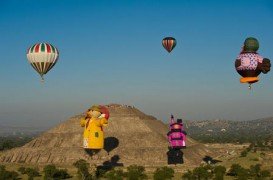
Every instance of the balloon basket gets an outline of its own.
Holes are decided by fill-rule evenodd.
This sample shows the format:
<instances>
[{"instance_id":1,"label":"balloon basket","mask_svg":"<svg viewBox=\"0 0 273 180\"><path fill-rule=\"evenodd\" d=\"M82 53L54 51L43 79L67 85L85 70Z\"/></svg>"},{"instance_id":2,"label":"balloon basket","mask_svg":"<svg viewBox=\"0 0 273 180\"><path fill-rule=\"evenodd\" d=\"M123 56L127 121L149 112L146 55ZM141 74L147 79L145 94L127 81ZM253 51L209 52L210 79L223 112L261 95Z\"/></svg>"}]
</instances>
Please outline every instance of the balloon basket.
<instances>
[{"instance_id":1,"label":"balloon basket","mask_svg":"<svg viewBox=\"0 0 273 180\"><path fill-rule=\"evenodd\" d=\"M257 77L244 77L240 79L240 82L243 83L249 83L250 84L255 83L259 81L259 78Z\"/></svg>"},{"instance_id":2,"label":"balloon basket","mask_svg":"<svg viewBox=\"0 0 273 180\"><path fill-rule=\"evenodd\" d=\"M40 82L43 84L45 82L44 77L41 76L41 78Z\"/></svg>"}]
</instances>

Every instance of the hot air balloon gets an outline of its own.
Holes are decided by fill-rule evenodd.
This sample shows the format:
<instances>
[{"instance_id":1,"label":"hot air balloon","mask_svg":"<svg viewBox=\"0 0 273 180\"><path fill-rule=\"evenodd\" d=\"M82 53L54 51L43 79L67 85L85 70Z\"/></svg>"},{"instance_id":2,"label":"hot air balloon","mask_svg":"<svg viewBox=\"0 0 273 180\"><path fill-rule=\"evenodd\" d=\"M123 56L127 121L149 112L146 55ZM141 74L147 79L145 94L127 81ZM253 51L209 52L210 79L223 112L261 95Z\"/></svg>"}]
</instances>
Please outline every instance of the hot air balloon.
<instances>
[{"instance_id":1,"label":"hot air balloon","mask_svg":"<svg viewBox=\"0 0 273 180\"><path fill-rule=\"evenodd\" d=\"M170 130L167 135L169 140L170 148L175 149L179 149L186 148L186 137L187 133L184 130L183 126L182 119L177 119L177 122L174 121L174 118L172 114L171 119L169 125Z\"/></svg>"},{"instance_id":2,"label":"hot air balloon","mask_svg":"<svg viewBox=\"0 0 273 180\"><path fill-rule=\"evenodd\" d=\"M37 43L30 47L27 52L27 58L32 67L38 72L41 77L43 83L44 79L44 77L43 77L48 71L52 69L57 62L58 61L59 53L58 49L52 45L48 43Z\"/></svg>"},{"instance_id":3,"label":"hot air balloon","mask_svg":"<svg viewBox=\"0 0 273 180\"><path fill-rule=\"evenodd\" d=\"M108 119L109 119L110 114L108 108L107 108L104 106L100 105L100 108L103 115L104 113L105 118Z\"/></svg>"},{"instance_id":4,"label":"hot air balloon","mask_svg":"<svg viewBox=\"0 0 273 180\"><path fill-rule=\"evenodd\" d=\"M249 89L251 89L251 84L255 83L259 81L258 77L261 72L265 74L269 72L270 70L271 64L269 59L263 57L256 52L259 48L259 43L257 39L252 37L250 37L246 39L242 48L242 50L236 59L235 63L235 67L237 71L242 77L240 80L241 83L248 83L249 85Z\"/></svg>"},{"instance_id":5,"label":"hot air balloon","mask_svg":"<svg viewBox=\"0 0 273 180\"><path fill-rule=\"evenodd\" d=\"M166 37L162 40L162 44L163 46L169 53L175 48L176 44L176 39L172 37Z\"/></svg>"},{"instance_id":6,"label":"hot air balloon","mask_svg":"<svg viewBox=\"0 0 273 180\"><path fill-rule=\"evenodd\" d=\"M183 162L183 153L181 150L181 149L186 148L186 137L187 133L184 130L183 126L182 119L177 119L176 123L172 114L171 117L169 124L170 131L167 134L169 142L169 151L167 152L168 160L168 164L182 164Z\"/></svg>"},{"instance_id":7,"label":"hot air balloon","mask_svg":"<svg viewBox=\"0 0 273 180\"><path fill-rule=\"evenodd\" d=\"M108 123L109 113L108 109L104 106L99 105L95 105L93 106L87 110L86 115L85 117L81 119L80 124L84 128L83 139L83 145L84 149L93 150L99 150L104 148L104 136L103 127L107 125Z\"/></svg>"}]
</instances>

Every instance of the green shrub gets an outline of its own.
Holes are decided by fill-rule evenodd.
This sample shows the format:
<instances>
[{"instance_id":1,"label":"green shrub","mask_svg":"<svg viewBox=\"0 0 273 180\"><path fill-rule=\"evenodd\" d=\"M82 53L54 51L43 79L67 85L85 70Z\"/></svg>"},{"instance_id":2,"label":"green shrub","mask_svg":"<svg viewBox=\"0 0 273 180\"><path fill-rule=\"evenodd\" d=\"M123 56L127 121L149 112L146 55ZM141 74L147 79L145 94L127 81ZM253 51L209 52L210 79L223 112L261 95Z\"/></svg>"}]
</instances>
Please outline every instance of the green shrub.
<instances>
[{"instance_id":1,"label":"green shrub","mask_svg":"<svg viewBox=\"0 0 273 180\"><path fill-rule=\"evenodd\" d=\"M29 175L28 176L28 179L31 180L33 180L34 176L35 177L41 176L40 175L37 169L31 168L26 168L25 170L25 174Z\"/></svg>"},{"instance_id":2,"label":"green shrub","mask_svg":"<svg viewBox=\"0 0 273 180\"><path fill-rule=\"evenodd\" d=\"M72 164L78 169L77 173L79 177L80 178L85 179L89 178L89 180L92 176L89 172L88 167L90 166L89 163L88 164L85 160L81 159Z\"/></svg>"},{"instance_id":3,"label":"green shrub","mask_svg":"<svg viewBox=\"0 0 273 180\"><path fill-rule=\"evenodd\" d=\"M16 147L22 146L28 142L30 142L32 139L32 137L24 136L20 138L12 136L7 136L9 137L0 137L0 151L10 149Z\"/></svg>"},{"instance_id":4,"label":"green shrub","mask_svg":"<svg viewBox=\"0 0 273 180\"><path fill-rule=\"evenodd\" d=\"M4 165L0 165L0 172L5 170L5 166Z\"/></svg>"},{"instance_id":5,"label":"green shrub","mask_svg":"<svg viewBox=\"0 0 273 180\"><path fill-rule=\"evenodd\" d=\"M157 168L155 172L154 173L154 180L165 180L172 179L172 178L174 175L174 170L171 168L164 166L166 167Z\"/></svg>"},{"instance_id":6,"label":"green shrub","mask_svg":"<svg viewBox=\"0 0 273 180\"><path fill-rule=\"evenodd\" d=\"M126 178L129 180L138 180L147 179L147 175L145 173L145 168L142 166L132 165L128 167L127 168L127 173L125 173Z\"/></svg>"},{"instance_id":7,"label":"green shrub","mask_svg":"<svg viewBox=\"0 0 273 180\"><path fill-rule=\"evenodd\" d=\"M261 169L261 164L257 164L255 165L251 165L250 168L249 172L250 170L250 176L253 177L258 177L260 173Z\"/></svg>"},{"instance_id":8,"label":"green shrub","mask_svg":"<svg viewBox=\"0 0 273 180\"><path fill-rule=\"evenodd\" d=\"M193 174L195 178L200 179L208 179L213 177L211 176L213 176L211 172L207 171L209 170L204 167L200 166L201 167L198 167L193 170Z\"/></svg>"},{"instance_id":9,"label":"green shrub","mask_svg":"<svg viewBox=\"0 0 273 180\"><path fill-rule=\"evenodd\" d=\"M213 170L213 172L215 176L214 180L215 179L218 180L223 180L224 178L224 176L226 172L226 168L223 166L215 166Z\"/></svg>"},{"instance_id":10,"label":"green shrub","mask_svg":"<svg viewBox=\"0 0 273 180\"><path fill-rule=\"evenodd\" d=\"M271 175L270 171L266 170L261 170L261 164L258 164L250 166L250 171L249 169L250 173L250 176L255 178L260 179L258 178L270 177Z\"/></svg>"},{"instance_id":11,"label":"green shrub","mask_svg":"<svg viewBox=\"0 0 273 180\"><path fill-rule=\"evenodd\" d=\"M195 178L192 172L193 171L188 170L188 172L184 173L182 177L182 179L187 180L195 180Z\"/></svg>"},{"instance_id":12,"label":"green shrub","mask_svg":"<svg viewBox=\"0 0 273 180\"><path fill-rule=\"evenodd\" d=\"M239 171L243 168L238 164L232 164L232 165L228 173L228 175L233 176L237 176Z\"/></svg>"},{"instance_id":13,"label":"green shrub","mask_svg":"<svg viewBox=\"0 0 273 180\"><path fill-rule=\"evenodd\" d=\"M270 171L266 170L262 170L260 173L260 177L263 177L261 178L266 177L270 177L271 175Z\"/></svg>"},{"instance_id":14,"label":"green shrub","mask_svg":"<svg viewBox=\"0 0 273 180\"><path fill-rule=\"evenodd\" d=\"M218 180L222 180L225 174L226 170L227 169L223 166L215 166L207 165L205 166L196 167L193 171L188 170L188 172L184 173L182 177L182 179L188 180L205 179L212 179L214 176L214 179Z\"/></svg>"},{"instance_id":15,"label":"green shrub","mask_svg":"<svg viewBox=\"0 0 273 180\"><path fill-rule=\"evenodd\" d=\"M228 175L232 176L236 176L237 178L242 180L247 179L248 179L249 175L249 170L242 167L241 165L237 164L232 164L232 165L228 173Z\"/></svg>"},{"instance_id":16,"label":"green shrub","mask_svg":"<svg viewBox=\"0 0 273 180\"><path fill-rule=\"evenodd\" d=\"M43 170L45 175L44 174L44 179L52 179L54 174L56 173L57 169L55 165L48 165L46 166L45 166Z\"/></svg>"},{"instance_id":17,"label":"green shrub","mask_svg":"<svg viewBox=\"0 0 273 180\"><path fill-rule=\"evenodd\" d=\"M107 172L107 170L99 168L97 168L95 173L97 178L101 178L104 177Z\"/></svg>"},{"instance_id":18,"label":"green shrub","mask_svg":"<svg viewBox=\"0 0 273 180\"><path fill-rule=\"evenodd\" d=\"M240 180L248 180L249 176L249 172L248 169L243 168L238 172L237 177L237 179Z\"/></svg>"},{"instance_id":19,"label":"green shrub","mask_svg":"<svg viewBox=\"0 0 273 180\"><path fill-rule=\"evenodd\" d=\"M203 179L211 179L213 177L212 168L213 170L212 166L208 165L209 166L203 166L197 167L192 171L188 170L188 172L183 174L182 179L190 180Z\"/></svg>"},{"instance_id":20,"label":"green shrub","mask_svg":"<svg viewBox=\"0 0 273 180\"><path fill-rule=\"evenodd\" d=\"M55 165L48 165L44 167L44 172L45 174L44 179L48 180L51 179L66 179L71 177L68 173L66 169L57 169Z\"/></svg>"},{"instance_id":21,"label":"green shrub","mask_svg":"<svg viewBox=\"0 0 273 180\"><path fill-rule=\"evenodd\" d=\"M53 179L66 179L71 177L68 173L66 169L60 169L56 171L53 176Z\"/></svg>"},{"instance_id":22,"label":"green shrub","mask_svg":"<svg viewBox=\"0 0 273 180\"><path fill-rule=\"evenodd\" d=\"M240 157L246 157L248 153L247 149L246 151L245 149L243 152L242 150Z\"/></svg>"},{"instance_id":23,"label":"green shrub","mask_svg":"<svg viewBox=\"0 0 273 180\"><path fill-rule=\"evenodd\" d=\"M22 174L26 174L26 168L24 167L20 167L19 169L18 167L18 172L20 172Z\"/></svg>"},{"instance_id":24,"label":"green shrub","mask_svg":"<svg viewBox=\"0 0 273 180\"><path fill-rule=\"evenodd\" d=\"M0 165L0 180L9 180L9 179L13 180L18 179L19 174L17 172L13 171L8 171L6 170L4 165Z\"/></svg>"},{"instance_id":25,"label":"green shrub","mask_svg":"<svg viewBox=\"0 0 273 180\"><path fill-rule=\"evenodd\" d=\"M105 174L105 176L104 177L111 180L122 180L124 175L123 171L119 169L117 170L113 169L109 171Z\"/></svg>"}]
</instances>

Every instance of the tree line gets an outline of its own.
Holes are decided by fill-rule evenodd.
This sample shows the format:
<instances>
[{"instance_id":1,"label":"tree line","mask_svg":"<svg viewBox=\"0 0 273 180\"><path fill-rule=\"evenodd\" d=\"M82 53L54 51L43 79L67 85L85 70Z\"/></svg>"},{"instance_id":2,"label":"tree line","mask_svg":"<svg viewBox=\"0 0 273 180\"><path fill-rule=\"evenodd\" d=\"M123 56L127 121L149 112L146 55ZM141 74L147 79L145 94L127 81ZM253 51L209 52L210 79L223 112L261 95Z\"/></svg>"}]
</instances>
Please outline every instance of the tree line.
<instances>
[{"instance_id":1,"label":"tree line","mask_svg":"<svg viewBox=\"0 0 273 180\"><path fill-rule=\"evenodd\" d=\"M227 176L233 177L235 179L239 180L258 179L256 180L261 179L269 178L272 176L271 175L270 171L261 169L261 164L251 165L249 169L245 168L238 164L232 164L228 172L225 166L215 166L207 165L198 167L192 170L192 171L188 170L188 172L184 173L182 177L182 179L189 180L203 180L203 179L207 180L211 179L216 180L222 180Z\"/></svg>"},{"instance_id":2,"label":"tree line","mask_svg":"<svg viewBox=\"0 0 273 180\"><path fill-rule=\"evenodd\" d=\"M15 180L20 179L22 178L18 178L23 175L27 175L28 179L28 180L32 180L36 177L40 177L42 176L41 173L45 174L44 175L44 179L47 180L48 180L67 179L73 177L69 175L67 169L62 169L58 168L54 165L48 165L44 167L42 172L40 172L38 168L24 167L20 167L16 170L18 171L8 171L4 165L0 165L0 180Z\"/></svg>"},{"instance_id":3,"label":"tree line","mask_svg":"<svg viewBox=\"0 0 273 180\"><path fill-rule=\"evenodd\" d=\"M247 143L253 143L261 147L266 146L271 149L273 149L273 135L265 134L246 134L238 132L236 133L229 133L229 132L213 134L215 133L207 133L201 132L199 133L196 132L192 133L188 133L189 136L198 141L204 143L240 143L238 144Z\"/></svg>"},{"instance_id":4,"label":"tree line","mask_svg":"<svg viewBox=\"0 0 273 180\"><path fill-rule=\"evenodd\" d=\"M25 136L26 137L20 136L21 137L17 136L9 136L7 137L0 137L0 151L11 149L15 147L19 147L24 145L29 142L33 139L33 137Z\"/></svg>"},{"instance_id":5,"label":"tree line","mask_svg":"<svg viewBox=\"0 0 273 180\"><path fill-rule=\"evenodd\" d=\"M239 180L256 179L263 179L271 177L270 171L261 169L261 164L252 165L250 168L245 168L238 164L233 164L227 172L226 167L220 165L216 166L208 165L202 165L186 172L181 176L181 179L190 180L207 180L211 179L216 180L223 180L225 176L233 177ZM136 165L132 165L126 168L126 171L120 168L115 168L113 167L107 170L99 168L95 166L91 167L89 163L82 159L73 164L77 169L77 175L78 179L83 180L95 180L100 179L121 180L125 179L130 180L139 180L148 179L148 176L145 170L145 167ZM44 173L43 179L48 180L68 179L72 177L68 172L67 169L58 168L54 165L48 165L43 168L41 173L38 168L21 167L16 171L8 171L4 165L0 165L0 180L13 180L20 179L19 176L22 175L27 175L28 180L32 180L36 177L41 177ZM168 180L173 178L175 173L171 167L163 166L165 167L159 167L154 171L153 176L153 180Z\"/></svg>"}]
</instances>

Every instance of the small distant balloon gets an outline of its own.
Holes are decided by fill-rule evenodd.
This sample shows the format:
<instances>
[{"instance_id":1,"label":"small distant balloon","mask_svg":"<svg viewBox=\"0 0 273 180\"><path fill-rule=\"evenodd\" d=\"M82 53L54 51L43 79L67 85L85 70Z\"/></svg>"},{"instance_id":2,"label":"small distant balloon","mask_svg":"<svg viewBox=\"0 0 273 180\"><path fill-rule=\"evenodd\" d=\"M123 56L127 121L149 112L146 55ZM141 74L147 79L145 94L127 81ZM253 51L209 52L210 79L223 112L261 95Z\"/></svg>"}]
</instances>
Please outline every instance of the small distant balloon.
<instances>
[{"instance_id":1,"label":"small distant balloon","mask_svg":"<svg viewBox=\"0 0 273 180\"><path fill-rule=\"evenodd\" d=\"M172 37L166 37L162 40L162 44L163 46L169 53L175 48L176 44L176 39Z\"/></svg>"},{"instance_id":2,"label":"small distant balloon","mask_svg":"<svg viewBox=\"0 0 273 180\"><path fill-rule=\"evenodd\" d=\"M59 53L58 49L52 45L48 43L37 43L30 47L27 51L27 58L32 67L36 70L41 77L41 78L43 82L44 78L43 76L52 69L57 62L58 61Z\"/></svg>"}]
</instances>

